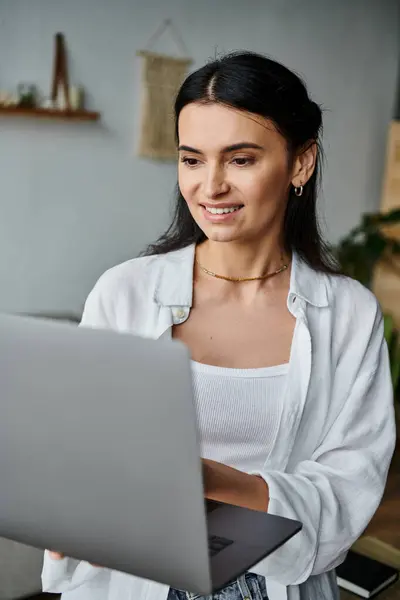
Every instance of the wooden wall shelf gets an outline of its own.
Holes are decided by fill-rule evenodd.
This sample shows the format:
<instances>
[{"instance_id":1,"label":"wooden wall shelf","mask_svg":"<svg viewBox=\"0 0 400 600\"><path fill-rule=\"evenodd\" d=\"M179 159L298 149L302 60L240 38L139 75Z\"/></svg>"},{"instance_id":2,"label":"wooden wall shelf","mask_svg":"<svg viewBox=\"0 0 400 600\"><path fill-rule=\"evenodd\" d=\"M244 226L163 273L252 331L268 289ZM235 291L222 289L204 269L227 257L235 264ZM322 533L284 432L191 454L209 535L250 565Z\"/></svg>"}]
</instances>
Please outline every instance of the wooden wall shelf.
<instances>
[{"instance_id":1,"label":"wooden wall shelf","mask_svg":"<svg viewBox=\"0 0 400 600\"><path fill-rule=\"evenodd\" d=\"M96 121L100 119L100 113L91 111L79 110L70 111L66 110L61 110L42 108L27 108L11 106L13 107L0 106L0 117L14 116L15 117L27 117L37 119L39 118L48 119L70 121Z\"/></svg>"}]
</instances>

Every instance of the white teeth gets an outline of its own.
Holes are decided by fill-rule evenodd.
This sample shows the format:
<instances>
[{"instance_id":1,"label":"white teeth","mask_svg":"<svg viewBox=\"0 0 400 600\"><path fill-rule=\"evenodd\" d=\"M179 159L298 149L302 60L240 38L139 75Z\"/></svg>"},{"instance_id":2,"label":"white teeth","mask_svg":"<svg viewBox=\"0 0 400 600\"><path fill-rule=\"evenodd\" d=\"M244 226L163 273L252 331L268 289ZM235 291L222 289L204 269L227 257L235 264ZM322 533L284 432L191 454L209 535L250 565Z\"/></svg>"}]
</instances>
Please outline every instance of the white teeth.
<instances>
[{"instance_id":1,"label":"white teeth","mask_svg":"<svg viewBox=\"0 0 400 600\"><path fill-rule=\"evenodd\" d=\"M234 212L238 210L239 210L240 206L233 206L235 207L223 208L217 208L205 207L207 211L211 213L212 214L225 214Z\"/></svg>"}]
</instances>

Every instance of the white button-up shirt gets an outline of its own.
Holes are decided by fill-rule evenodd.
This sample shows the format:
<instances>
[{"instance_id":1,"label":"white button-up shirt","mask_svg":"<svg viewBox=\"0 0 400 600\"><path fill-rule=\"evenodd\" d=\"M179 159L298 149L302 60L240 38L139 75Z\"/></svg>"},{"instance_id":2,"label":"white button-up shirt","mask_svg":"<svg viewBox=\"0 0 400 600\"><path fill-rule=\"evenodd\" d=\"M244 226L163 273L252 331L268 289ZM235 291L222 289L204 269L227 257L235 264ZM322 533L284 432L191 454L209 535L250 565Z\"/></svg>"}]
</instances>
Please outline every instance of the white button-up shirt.
<instances>
[{"instance_id":1,"label":"white button-up shirt","mask_svg":"<svg viewBox=\"0 0 400 600\"><path fill-rule=\"evenodd\" d=\"M334 569L344 558L347 550L362 533L380 503L395 442L395 426L392 389L387 349L384 341L382 316L375 296L357 282L342 276L333 276L315 272L294 254L287 306L296 319L289 366L286 400L283 404L278 434L261 470L256 471L269 484L269 513L300 520L303 524L302 531L252 570L266 576L269 600L331 600L338 597ZM82 325L118 330L152 338L171 335L171 327L187 320L192 305L194 245L182 250L163 255L133 259L108 271L100 278L86 301ZM54 562L46 552L42 576L44 591L63 592L66 600L166 600L168 593L167 586L69 559Z\"/></svg>"}]
</instances>

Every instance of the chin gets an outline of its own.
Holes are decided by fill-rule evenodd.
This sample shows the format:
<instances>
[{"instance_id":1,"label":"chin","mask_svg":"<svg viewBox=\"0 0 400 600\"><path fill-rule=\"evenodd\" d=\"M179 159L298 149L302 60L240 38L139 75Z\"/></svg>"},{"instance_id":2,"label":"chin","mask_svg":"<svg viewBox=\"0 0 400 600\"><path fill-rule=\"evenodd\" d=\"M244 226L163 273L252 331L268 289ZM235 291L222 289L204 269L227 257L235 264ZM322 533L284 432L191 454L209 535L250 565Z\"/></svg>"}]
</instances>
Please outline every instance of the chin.
<instances>
[{"instance_id":1,"label":"chin","mask_svg":"<svg viewBox=\"0 0 400 600\"><path fill-rule=\"evenodd\" d=\"M210 228L208 227L203 229L205 234L210 241L219 242L233 242L237 241L241 238L236 231L236 233L232 231L224 230L221 227L219 230L216 228Z\"/></svg>"},{"instance_id":2,"label":"chin","mask_svg":"<svg viewBox=\"0 0 400 600\"><path fill-rule=\"evenodd\" d=\"M202 231L209 240L217 242L232 242L241 240L243 238L243 234L247 228L245 227L242 219L238 220L236 219L230 223L213 223L204 218L204 216L196 211L191 211L192 217Z\"/></svg>"}]
</instances>

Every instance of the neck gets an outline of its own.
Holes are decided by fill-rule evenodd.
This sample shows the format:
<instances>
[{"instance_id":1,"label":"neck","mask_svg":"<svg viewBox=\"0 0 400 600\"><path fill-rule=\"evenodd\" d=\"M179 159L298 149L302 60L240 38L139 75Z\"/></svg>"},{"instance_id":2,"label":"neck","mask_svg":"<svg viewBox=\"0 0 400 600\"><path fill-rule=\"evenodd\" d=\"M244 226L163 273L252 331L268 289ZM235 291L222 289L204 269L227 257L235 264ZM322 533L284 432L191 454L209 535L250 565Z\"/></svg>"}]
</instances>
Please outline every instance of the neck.
<instances>
[{"instance_id":1,"label":"neck","mask_svg":"<svg viewBox=\"0 0 400 600\"><path fill-rule=\"evenodd\" d=\"M209 240L200 245L197 250L197 258L199 263L204 267L213 272L226 277L241 278L255 278L280 269L283 265L288 263L288 256L282 250L282 245L275 240L264 240L250 244L234 242L216 242Z\"/></svg>"}]
</instances>

